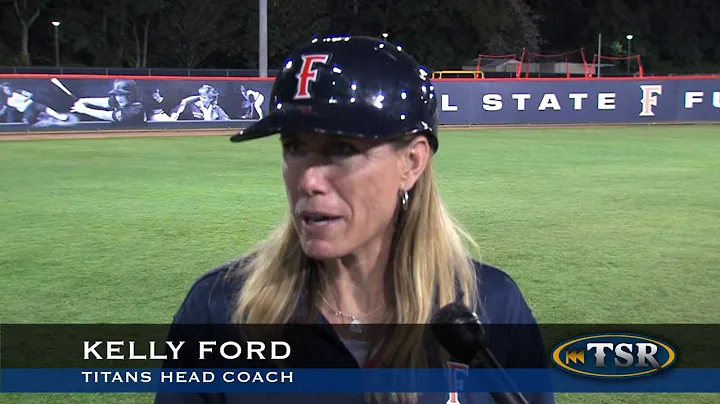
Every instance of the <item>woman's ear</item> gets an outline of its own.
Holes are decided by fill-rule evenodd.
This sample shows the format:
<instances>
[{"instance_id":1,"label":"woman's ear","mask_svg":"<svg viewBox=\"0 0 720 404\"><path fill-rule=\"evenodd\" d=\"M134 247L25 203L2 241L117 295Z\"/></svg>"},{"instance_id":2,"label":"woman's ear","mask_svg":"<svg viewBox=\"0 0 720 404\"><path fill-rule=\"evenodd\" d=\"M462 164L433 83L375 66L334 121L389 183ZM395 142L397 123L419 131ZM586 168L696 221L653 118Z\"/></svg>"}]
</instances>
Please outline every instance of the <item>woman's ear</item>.
<instances>
[{"instance_id":1,"label":"woman's ear","mask_svg":"<svg viewBox=\"0 0 720 404\"><path fill-rule=\"evenodd\" d=\"M403 190L409 190L413 188L416 182L425 170L432 152L426 136L417 136L411 140L407 146L403 148L400 154L401 170L401 178Z\"/></svg>"}]
</instances>

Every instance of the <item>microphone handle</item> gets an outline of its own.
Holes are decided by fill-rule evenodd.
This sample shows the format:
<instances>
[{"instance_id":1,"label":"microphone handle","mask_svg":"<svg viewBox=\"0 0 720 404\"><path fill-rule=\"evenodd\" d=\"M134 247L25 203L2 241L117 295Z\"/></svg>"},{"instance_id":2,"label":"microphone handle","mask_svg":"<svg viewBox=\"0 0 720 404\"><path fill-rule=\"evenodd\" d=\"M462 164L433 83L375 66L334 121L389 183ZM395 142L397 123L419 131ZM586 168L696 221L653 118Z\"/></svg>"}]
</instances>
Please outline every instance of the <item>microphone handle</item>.
<instances>
[{"instance_id":1,"label":"microphone handle","mask_svg":"<svg viewBox=\"0 0 720 404\"><path fill-rule=\"evenodd\" d=\"M529 404L527 400L517 389L510 378L490 351L486 349L482 349L478 353L476 357L472 362L470 368L485 368L494 369L501 374L499 382L506 387L510 387L507 392L493 392L489 393L497 404Z\"/></svg>"}]
</instances>

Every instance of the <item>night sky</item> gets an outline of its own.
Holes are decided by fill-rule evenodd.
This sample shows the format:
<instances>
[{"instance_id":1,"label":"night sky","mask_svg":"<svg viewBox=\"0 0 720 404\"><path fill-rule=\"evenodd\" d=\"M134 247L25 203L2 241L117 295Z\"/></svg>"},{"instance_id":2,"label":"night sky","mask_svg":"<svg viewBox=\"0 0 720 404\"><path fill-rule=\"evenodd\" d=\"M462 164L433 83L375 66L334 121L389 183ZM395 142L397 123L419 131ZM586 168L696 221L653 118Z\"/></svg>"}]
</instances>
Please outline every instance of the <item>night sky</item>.
<instances>
[{"instance_id":1,"label":"night sky","mask_svg":"<svg viewBox=\"0 0 720 404\"><path fill-rule=\"evenodd\" d=\"M589 63L598 50L598 34L602 33L602 55L614 56L640 55L646 74L720 73L720 23L720 2L711 0L422 0L306 0L293 2L268 0L268 56L270 69L277 68L291 49L315 36L359 34L377 36L388 33L388 40L400 45L431 69L457 69L480 54L496 55L507 54L520 58L524 48L527 54L568 54L568 61L581 61L580 49ZM6 0L0 3L0 66L55 66L55 35L57 31L61 66L206 69L256 69L258 64L258 1L215 0L211 1L121 0L98 2L87 0ZM23 51L24 37L27 41L27 55ZM56 30L51 21L61 22ZM21 19L28 28L25 36Z\"/></svg>"}]
</instances>

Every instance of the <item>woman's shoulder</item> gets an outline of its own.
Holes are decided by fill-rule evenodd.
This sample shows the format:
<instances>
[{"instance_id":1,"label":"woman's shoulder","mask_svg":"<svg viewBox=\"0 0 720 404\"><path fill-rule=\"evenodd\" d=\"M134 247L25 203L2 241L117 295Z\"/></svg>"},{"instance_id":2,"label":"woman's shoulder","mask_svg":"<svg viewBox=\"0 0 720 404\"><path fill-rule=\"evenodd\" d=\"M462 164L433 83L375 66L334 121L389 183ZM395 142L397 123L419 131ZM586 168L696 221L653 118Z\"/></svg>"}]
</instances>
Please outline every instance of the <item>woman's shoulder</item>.
<instances>
[{"instance_id":1,"label":"woman's shoulder","mask_svg":"<svg viewBox=\"0 0 720 404\"><path fill-rule=\"evenodd\" d=\"M248 258L244 256L228 261L214 267L204 273L194 281L187 292L179 309L173 317L174 323L197 324L204 324L208 323L219 324L228 323L231 317L231 308L234 306L238 291L242 283L241 279L237 274L237 270L245 264Z\"/></svg>"},{"instance_id":2,"label":"woman's shoulder","mask_svg":"<svg viewBox=\"0 0 720 404\"><path fill-rule=\"evenodd\" d=\"M491 324L534 324L536 319L518 284L508 272L496 266L473 259L478 281L479 305L478 312L485 321Z\"/></svg>"}]
</instances>

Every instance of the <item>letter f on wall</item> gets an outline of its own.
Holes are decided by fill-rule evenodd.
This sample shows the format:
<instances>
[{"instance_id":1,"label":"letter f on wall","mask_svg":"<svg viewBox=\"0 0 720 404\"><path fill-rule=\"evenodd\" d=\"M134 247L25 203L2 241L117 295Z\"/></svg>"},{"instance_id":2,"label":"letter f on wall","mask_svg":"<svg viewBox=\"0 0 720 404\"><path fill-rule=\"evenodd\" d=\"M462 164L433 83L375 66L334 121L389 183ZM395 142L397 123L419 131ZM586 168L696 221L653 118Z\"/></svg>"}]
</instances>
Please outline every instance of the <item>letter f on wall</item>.
<instances>
[{"instance_id":1,"label":"letter f on wall","mask_svg":"<svg viewBox=\"0 0 720 404\"><path fill-rule=\"evenodd\" d=\"M639 116L654 116L655 114L653 108L658 105L658 99L657 95L662 95L662 85L642 85L640 86L642 93L642 97L641 101L642 107L641 114L640 112Z\"/></svg>"}]
</instances>

